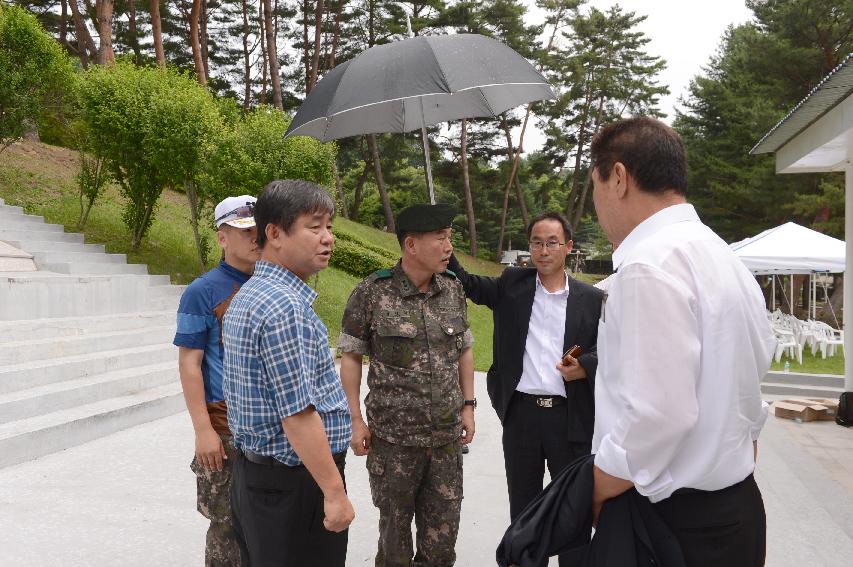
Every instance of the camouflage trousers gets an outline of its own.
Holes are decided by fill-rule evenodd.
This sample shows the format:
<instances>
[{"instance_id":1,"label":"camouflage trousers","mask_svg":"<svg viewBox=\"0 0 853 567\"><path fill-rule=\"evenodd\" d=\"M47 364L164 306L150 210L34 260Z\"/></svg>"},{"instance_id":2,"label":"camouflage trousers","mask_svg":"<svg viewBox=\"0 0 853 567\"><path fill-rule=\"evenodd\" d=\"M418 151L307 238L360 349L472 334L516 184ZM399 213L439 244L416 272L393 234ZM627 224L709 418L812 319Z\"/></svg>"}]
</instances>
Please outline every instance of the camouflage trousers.
<instances>
[{"instance_id":1,"label":"camouflage trousers","mask_svg":"<svg viewBox=\"0 0 853 567\"><path fill-rule=\"evenodd\" d=\"M235 567L240 565L240 550L232 529L230 491L233 464L236 459L236 450L231 436L220 435L228 458L224 463L222 471L211 471L200 465L194 456L190 466L197 479L197 509L206 518L211 521L206 536L205 567Z\"/></svg>"},{"instance_id":2,"label":"camouflage trousers","mask_svg":"<svg viewBox=\"0 0 853 567\"><path fill-rule=\"evenodd\" d=\"M457 442L434 448L410 447L390 443L373 436L367 464L373 501L380 513L378 550L375 560L376 567L450 567L456 562L455 547L459 526L463 487L461 447ZM416 526L417 554L413 550L411 523L414 516Z\"/></svg>"}]
</instances>

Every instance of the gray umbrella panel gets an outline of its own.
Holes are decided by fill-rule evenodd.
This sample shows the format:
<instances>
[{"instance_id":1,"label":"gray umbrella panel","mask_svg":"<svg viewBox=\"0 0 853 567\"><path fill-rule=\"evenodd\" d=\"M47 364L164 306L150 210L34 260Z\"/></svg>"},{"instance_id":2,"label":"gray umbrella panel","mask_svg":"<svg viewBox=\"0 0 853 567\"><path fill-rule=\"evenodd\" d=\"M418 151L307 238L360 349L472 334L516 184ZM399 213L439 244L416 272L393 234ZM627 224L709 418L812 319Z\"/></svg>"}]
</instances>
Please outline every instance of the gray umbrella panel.
<instances>
[{"instance_id":1,"label":"gray umbrella panel","mask_svg":"<svg viewBox=\"0 0 853 567\"><path fill-rule=\"evenodd\" d=\"M527 102L555 98L545 79L527 61L510 48L496 40L473 34L460 34L414 38L372 48L332 70L319 82L294 117L286 136L307 135L323 141L370 133L405 132L455 119L496 115Z\"/></svg>"}]
</instances>

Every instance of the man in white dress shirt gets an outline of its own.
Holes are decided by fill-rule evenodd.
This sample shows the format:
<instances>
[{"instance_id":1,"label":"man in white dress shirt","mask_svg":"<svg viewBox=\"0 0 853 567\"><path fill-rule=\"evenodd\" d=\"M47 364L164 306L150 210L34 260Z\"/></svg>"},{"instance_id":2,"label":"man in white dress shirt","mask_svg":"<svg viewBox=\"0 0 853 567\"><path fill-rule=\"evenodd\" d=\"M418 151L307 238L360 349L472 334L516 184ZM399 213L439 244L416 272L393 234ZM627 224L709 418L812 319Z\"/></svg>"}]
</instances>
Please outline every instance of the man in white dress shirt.
<instances>
[{"instance_id":1,"label":"man in white dress shirt","mask_svg":"<svg viewBox=\"0 0 853 567\"><path fill-rule=\"evenodd\" d=\"M701 222L694 208L686 202L687 170L684 147L677 133L658 120L639 117L607 125L592 141L594 201L600 224L611 241L619 244L612 256L616 275L609 284L598 332L599 365L595 391L596 412L592 450L596 453L593 511L596 522L605 501L633 488L651 500L680 543L688 566L752 566L765 564L766 522L762 498L753 476L758 436L768 412L760 397L759 381L769 368L774 338L764 312L764 299L756 281L723 240Z\"/></svg>"}]
</instances>

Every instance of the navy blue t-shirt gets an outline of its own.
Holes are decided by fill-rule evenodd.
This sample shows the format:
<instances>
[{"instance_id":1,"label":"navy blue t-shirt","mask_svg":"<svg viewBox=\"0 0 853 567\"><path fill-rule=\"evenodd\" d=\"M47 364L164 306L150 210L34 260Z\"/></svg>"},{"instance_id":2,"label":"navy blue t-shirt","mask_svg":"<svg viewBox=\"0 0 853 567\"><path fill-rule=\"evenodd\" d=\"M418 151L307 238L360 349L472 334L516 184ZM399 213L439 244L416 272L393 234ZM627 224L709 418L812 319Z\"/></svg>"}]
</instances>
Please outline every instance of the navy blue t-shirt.
<instances>
[{"instance_id":1,"label":"navy blue t-shirt","mask_svg":"<svg viewBox=\"0 0 853 567\"><path fill-rule=\"evenodd\" d=\"M202 369L206 401L210 403L223 401L223 357L221 335L221 322L233 297L250 276L221 261L217 267L196 279L187 287L181 298L177 315L177 331L173 342L175 346L204 350Z\"/></svg>"}]
</instances>

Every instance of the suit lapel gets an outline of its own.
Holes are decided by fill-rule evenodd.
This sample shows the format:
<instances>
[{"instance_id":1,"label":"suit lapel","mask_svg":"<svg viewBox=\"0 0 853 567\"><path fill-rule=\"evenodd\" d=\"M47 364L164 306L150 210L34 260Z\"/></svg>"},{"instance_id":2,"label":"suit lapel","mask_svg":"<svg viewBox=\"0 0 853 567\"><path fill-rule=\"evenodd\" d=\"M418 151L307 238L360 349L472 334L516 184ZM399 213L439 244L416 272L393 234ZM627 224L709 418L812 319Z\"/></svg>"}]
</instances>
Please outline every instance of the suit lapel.
<instances>
[{"instance_id":1,"label":"suit lapel","mask_svg":"<svg viewBox=\"0 0 853 567\"><path fill-rule=\"evenodd\" d=\"M573 278L569 277L569 294L566 304L566 314L563 349L564 351L577 344L576 340L582 318L581 301L584 291Z\"/></svg>"}]
</instances>

